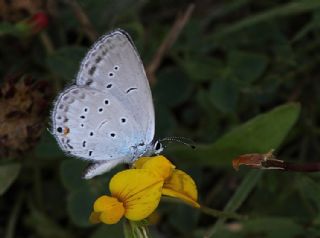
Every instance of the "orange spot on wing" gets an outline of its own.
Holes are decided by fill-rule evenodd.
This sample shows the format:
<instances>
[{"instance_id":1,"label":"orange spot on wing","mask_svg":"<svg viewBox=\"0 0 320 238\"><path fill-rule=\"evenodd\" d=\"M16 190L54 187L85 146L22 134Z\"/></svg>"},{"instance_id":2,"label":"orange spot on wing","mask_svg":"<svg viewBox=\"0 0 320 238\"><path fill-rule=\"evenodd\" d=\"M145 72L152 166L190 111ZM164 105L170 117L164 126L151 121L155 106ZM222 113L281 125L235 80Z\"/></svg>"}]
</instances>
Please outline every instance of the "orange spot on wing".
<instances>
[{"instance_id":1,"label":"orange spot on wing","mask_svg":"<svg viewBox=\"0 0 320 238\"><path fill-rule=\"evenodd\" d=\"M65 135L69 134L70 130L68 127L64 127L63 132L64 136Z\"/></svg>"}]
</instances>

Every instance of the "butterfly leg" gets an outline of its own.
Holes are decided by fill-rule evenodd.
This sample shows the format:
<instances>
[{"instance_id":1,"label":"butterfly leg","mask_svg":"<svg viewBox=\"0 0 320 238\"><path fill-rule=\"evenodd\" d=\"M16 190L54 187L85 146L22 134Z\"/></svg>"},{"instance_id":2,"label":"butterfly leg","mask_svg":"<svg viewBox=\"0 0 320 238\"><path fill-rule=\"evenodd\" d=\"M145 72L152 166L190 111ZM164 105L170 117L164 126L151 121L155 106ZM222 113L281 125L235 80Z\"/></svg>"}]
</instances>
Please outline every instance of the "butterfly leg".
<instances>
[{"instance_id":1,"label":"butterfly leg","mask_svg":"<svg viewBox=\"0 0 320 238\"><path fill-rule=\"evenodd\" d=\"M96 162L88 166L83 177L83 178L88 179L90 179L98 175L100 175L108 171L109 171L116 166L121 163L123 163L123 160L119 159L115 159L117 160L106 160L98 162Z\"/></svg>"}]
</instances>

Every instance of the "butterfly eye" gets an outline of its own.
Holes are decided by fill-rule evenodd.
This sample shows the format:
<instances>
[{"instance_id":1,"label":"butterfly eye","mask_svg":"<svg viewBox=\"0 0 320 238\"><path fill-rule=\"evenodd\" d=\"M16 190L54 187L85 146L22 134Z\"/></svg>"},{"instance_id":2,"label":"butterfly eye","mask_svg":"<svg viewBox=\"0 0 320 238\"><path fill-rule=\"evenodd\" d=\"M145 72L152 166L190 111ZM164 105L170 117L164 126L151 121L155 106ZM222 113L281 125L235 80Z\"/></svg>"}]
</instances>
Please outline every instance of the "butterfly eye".
<instances>
[{"instance_id":1,"label":"butterfly eye","mask_svg":"<svg viewBox=\"0 0 320 238\"><path fill-rule=\"evenodd\" d=\"M155 150L156 152L160 150L162 147L161 143L160 142L156 142L155 146Z\"/></svg>"}]
</instances>

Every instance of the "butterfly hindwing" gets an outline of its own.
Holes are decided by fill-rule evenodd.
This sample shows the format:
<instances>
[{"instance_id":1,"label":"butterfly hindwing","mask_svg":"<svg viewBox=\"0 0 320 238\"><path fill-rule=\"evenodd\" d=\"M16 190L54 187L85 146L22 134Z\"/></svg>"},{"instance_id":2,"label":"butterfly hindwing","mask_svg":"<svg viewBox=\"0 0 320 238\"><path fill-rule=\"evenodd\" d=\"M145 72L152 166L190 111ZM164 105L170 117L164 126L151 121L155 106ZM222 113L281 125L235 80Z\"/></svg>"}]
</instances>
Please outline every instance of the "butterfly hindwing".
<instances>
[{"instance_id":1,"label":"butterfly hindwing","mask_svg":"<svg viewBox=\"0 0 320 238\"><path fill-rule=\"evenodd\" d=\"M59 97L57 101L52 115L53 123L53 132L57 139L61 148L70 154L75 156L90 160L111 160L130 156L130 144L136 140L142 140L143 136L130 111L127 110L117 98L94 89L83 86L80 87L75 85L65 90Z\"/></svg>"}]
</instances>

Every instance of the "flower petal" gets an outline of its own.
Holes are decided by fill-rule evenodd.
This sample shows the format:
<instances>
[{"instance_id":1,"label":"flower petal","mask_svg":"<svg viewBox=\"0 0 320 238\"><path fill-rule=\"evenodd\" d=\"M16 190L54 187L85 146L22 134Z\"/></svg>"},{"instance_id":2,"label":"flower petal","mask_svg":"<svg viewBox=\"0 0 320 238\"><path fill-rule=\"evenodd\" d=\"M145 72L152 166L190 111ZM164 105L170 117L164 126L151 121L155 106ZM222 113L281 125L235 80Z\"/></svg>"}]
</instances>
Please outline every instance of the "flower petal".
<instances>
[{"instance_id":1,"label":"flower petal","mask_svg":"<svg viewBox=\"0 0 320 238\"><path fill-rule=\"evenodd\" d=\"M136 160L133 164L133 168L137 169L141 169L145 162L153 158L154 157L140 157L140 158Z\"/></svg>"},{"instance_id":2,"label":"flower petal","mask_svg":"<svg viewBox=\"0 0 320 238\"><path fill-rule=\"evenodd\" d=\"M123 209L121 214L119 210L118 211L117 209L115 213L112 213L112 211L106 211L101 213L100 218L101 222L102 222L106 224L114 224L118 223L121 218L122 218L124 213L124 209Z\"/></svg>"},{"instance_id":3,"label":"flower petal","mask_svg":"<svg viewBox=\"0 0 320 238\"><path fill-rule=\"evenodd\" d=\"M184 172L180 170L174 170L171 176L165 182L162 190L162 194L165 195L178 198L190 204L195 207L200 207L200 206L197 202L198 195L197 193L197 189L195 183L191 177L187 174Z\"/></svg>"},{"instance_id":4,"label":"flower petal","mask_svg":"<svg viewBox=\"0 0 320 238\"><path fill-rule=\"evenodd\" d=\"M168 159L163 156L156 156L152 157L143 157L138 160L135 162L135 166L136 168L147 169L155 173L164 179L168 178L172 173L175 167Z\"/></svg>"},{"instance_id":5,"label":"flower petal","mask_svg":"<svg viewBox=\"0 0 320 238\"><path fill-rule=\"evenodd\" d=\"M122 202L119 202L117 198L104 195L103 195L96 200L94 204L94 212L100 214L99 219L102 222L108 224L114 224L118 222L122 217L124 215L125 209ZM95 214L90 214L93 216L98 216ZM91 218L94 219L94 217Z\"/></svg>"},{"instance_id":6,"label":"flower petal","mask_svg":"<svg viewBox=\"0 0 320 238\"><path fill-rule=\"evenodd\" d=\"M133 220L140 220L145 218L151 214L156 208L160 200L161 194L161 189L163 185L163 179L162 179L151 171L144 169L135 169L131 170L127 170L117 173L111 180L109 186L112 196L116 197L123 202L125 209L125 215L128 219Z\"/></svg>"}]
</instances>

